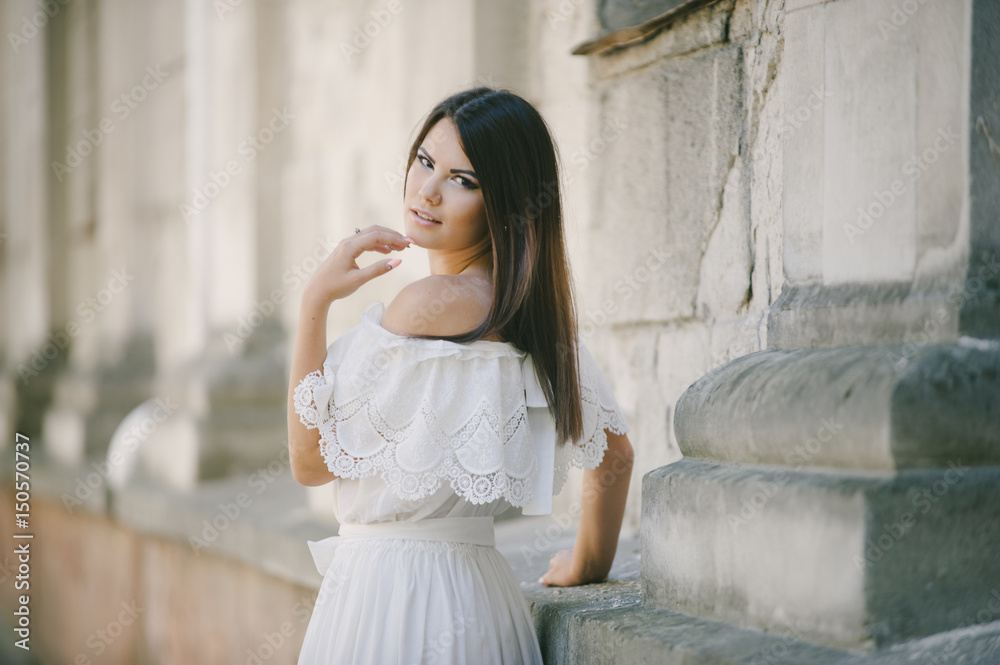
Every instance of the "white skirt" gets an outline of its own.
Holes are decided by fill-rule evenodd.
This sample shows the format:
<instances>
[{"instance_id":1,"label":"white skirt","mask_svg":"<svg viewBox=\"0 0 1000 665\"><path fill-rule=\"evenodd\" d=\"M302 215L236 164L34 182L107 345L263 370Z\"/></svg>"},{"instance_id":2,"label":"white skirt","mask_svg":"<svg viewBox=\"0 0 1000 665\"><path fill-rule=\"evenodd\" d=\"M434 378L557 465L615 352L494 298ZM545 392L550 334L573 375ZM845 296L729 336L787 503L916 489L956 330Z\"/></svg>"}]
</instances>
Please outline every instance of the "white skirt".
<instances>
[{"instance_id":1,"label":"white skirt","mask_svg":"<svg viewBox=\"0 0 1000 665\"><path fill-rule=\"evenodd\" d=\"M324 577L299 655L298 665L469 665L542 665L541 652L529 608L510 565L495 547L492 517L461 517L360 525L341 525L340 536L309 543L318 568Z\"/></svg>"}]
</instances>

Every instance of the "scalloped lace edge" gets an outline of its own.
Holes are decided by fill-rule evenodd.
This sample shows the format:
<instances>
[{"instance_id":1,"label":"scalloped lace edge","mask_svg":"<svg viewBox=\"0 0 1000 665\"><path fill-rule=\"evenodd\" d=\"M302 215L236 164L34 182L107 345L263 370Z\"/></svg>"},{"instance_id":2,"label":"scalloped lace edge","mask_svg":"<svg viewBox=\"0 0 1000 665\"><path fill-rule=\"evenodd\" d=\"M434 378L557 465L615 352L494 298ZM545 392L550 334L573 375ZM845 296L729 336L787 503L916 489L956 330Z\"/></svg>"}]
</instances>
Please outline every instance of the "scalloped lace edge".
<instances>
[{"instance_id":1,"label":"scalloped lace edge","mask_svg":"<svg viewBox=\"0 0 1000 665\"><path fill-rule=\"evenodd\" d=\"M348 455L337 442L336 417L320 424L313 389L327 383L323 373L318 370L306 375L294 390L294 409L305 427L320 430L320 452L329 470L340 477L352 479L368 477L379 473L389 488L402 500L419 500L435 493L446 478L458 495L479 506L504 497L512 506L524 507L531 498L532 490L530 476L522 479L512 476L501 469L488 474L479 474L464 468L452 449L442 465L436 469L415 474L401 471L394 461L395 441L387 441L387 446L371 456L359 458ZM598 421L594 431L582 445L574 442L556 446L553 485L554 493L560 492L568 476L569 466L592 469L600 465L608 448L606 428L617 434L628 433L628 427L619 409L605 406L598 397L596 402L588 402L598 410Z\"/></svg>"}]
</instances>

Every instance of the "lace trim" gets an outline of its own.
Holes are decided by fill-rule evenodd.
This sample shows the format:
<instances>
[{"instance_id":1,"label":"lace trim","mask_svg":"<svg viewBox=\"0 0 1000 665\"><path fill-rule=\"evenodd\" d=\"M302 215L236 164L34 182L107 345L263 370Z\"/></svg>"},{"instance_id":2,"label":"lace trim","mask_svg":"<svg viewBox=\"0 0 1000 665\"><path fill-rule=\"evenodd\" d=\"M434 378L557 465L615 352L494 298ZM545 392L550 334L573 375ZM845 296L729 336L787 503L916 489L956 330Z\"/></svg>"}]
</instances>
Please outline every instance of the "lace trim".
<instances>
[{"instance_id":1,"label":"lace trim","mask_svg":"<svg viewBox=\"0 0 1000 665\"><path fill-rule=\"evenodd\" d=\"M553 472L552 493L561 491L571 466L593 469L601 463L608 448L606 429L621 435L629 431L608 383L589 350L580 342L579 364L585 435L582 440L555 446L549 463L536 458L537 450L527 423L528 395L516 396L522 380L492 362L515 362L525 355L494 341L472 350L457 344L418 345L383 330L374 316L379 313L378 302L366 311L362 323L331 344L323 369L308 373L294 390L294 409L305 427L320 430L320 452L330 471L343 478L356 479L380 474L387 487L403 500L420 500L438 491L445 479L462 498L479 505L505 498L511 505L525 507L532 498L535 474ZM429 399L455 399L484 379L494 391L477 405L467 401L439 416ZM405 385L412 378L414 390L379 404L380 385ZM441 382L435 363L440 360L457 363L462 380ZM407 352L395 362L379 362L373 371L371 356L386 352L385 343L395 350ZM379 407L410 421L389 424ZM538 408L537 397L530 405Z\"/></svg>"},{"instance_id":2,"label":"lace trim","mask_svg":"<svg viewBox=\"0 0 1000 665\"><path fill-rule=\"evenodd\" d=\"M557 445L556 450L553 489L555 494L562 490L568 475L569 467L593 469L600 465L608 448L606 428L619 435L628 433L628 426L617 405L607 407L602 404L594 390L580 384L584 392L583 402L590 405L598 417L592 432L583 443L569 442L564 445Z\"/></svg>"},{"instance_id":3,"label":"lace trim","mask_svg":"<svg viewBox=\"0 0 1000 665\"><path fill-rule=\"evenodd\" d=\"M313 390L327 383L318 369L306 376L294 391L294 408L306 428L320 430L320 450L329 470L340 477L353 479L367 477L379 473L386 484L403 500L420 500L439 491L443 480L448 480L455 492L477 505L489 503L503 497L513 506L523 506L530 497L530 478L534 472L533 458L522 477L513 476L505 467L489 473L476 473L469 466L489 466L496 451L496 446L468 446L478 440L483 425L499 440L505 442L501 451L508 454L508 447L521 444L523 438L530 436L524 426L526 416L524 406L505 422L484 402L460 430L450 434L436 429L438 417L425 401L419 411L420 419L400 428L392 428L379 413L374 391L369 391L343 405L336 404L332 397L329 405L331 417L320 421ZM404 471L397 462L398 456L404 453L398 446L407 441L417 427L425 427L441 445L439 449L443 458L431 468L416 472ZM376 452L359 458L348 454L341 445L338 435L337 423L346 421L363 412L383 442Z\"/></svg>"},{"instance_id":4,"label":"lace trim","mask_svg":"<svg viewBox=\"0 0 1000 665\"><path fill-rule=\"evenodd\" d=\"M294 391L294 410L299 416L302 423L309 429L318 429L318 412L314 399L314 388L319 387L325 384L323 374L319 371L314 371L304 377Z\"/></svg>"}]
</instances>

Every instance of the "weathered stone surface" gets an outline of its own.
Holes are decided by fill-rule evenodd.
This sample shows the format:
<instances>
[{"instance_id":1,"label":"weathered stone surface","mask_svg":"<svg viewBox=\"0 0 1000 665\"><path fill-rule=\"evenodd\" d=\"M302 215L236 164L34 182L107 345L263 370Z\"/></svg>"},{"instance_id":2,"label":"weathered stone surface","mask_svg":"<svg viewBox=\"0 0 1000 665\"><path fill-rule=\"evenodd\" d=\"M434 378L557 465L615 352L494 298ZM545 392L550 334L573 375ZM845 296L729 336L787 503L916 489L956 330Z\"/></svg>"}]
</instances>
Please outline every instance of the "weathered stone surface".
<instances>
[{"instance_id":1,"label":"weathered stone surface","mask_svg":"<svg viewBox=\"0 0 1000 665\"><path fill-rule=\"evenodd\" d=\"M733 47L708 48L687 58L666 59L661 67L644 69L606 84L604 93L609 117L628 117L629 128L617 140L609 141L603 164L616 166L600 170L601 187L594 190L595 224L592 237L604 258L599 273L590 277L600 286L590 300L603 308L614 323L693 316L702 255L713 228L718 222L725 184L737 154L740 126L736 119L741 111L740 49ZM617 225L626 218L632 221L629 234L622 234ZM644 174L641 181L635 178L637 172ZM651 151L649 145L663 147Z\"/></svg>"},{"instance_id":2,"label":"weathered stone surface","mask_svg":"<svg viewBox=\"0 0 1000 665\"><path fill-rule=\"evenodd\" d=\"M976 143L977 113L970 118L953 99L969 99L968 73L980 57L984 72L995 71L985 37L978 56L966 57L973 2L918 3L905 6L889 1L788 2L785 6L785 44L783 86L785 130L781 139L784 155L784 263L792 288L831 289L827 310L811 309L798 318L791 312L770 316L768 345L779 348L899 342L918 332L929 314L956 295L972 319L994 316L999 271L989 257L998 253L989 233L977 236L961 211L977 202L993 201L996 178L969 178L969 174L997 168L993 162L969 162L969 148ZM970 298L971 275L964 275L970 254L992 282ZM892 289L868 288L880 284L908 287L905 299L897 300ZM856 288L855 297L846 301L837 296L838 285ZM946 329L971 331L950 314ZM995 85L973 84L989 97ZM993 336L988 325L975 335ZM973 196L974 186L985 190Z\"/></svg>"},{"instance_id":3,"label":"weathered stone surface","mask_svg":"<svg viewBox=\"0 0 1000 665\"><path fill-rule=\"evenodd\" d=\"M1000 497L1000 469L954 465L946 469L909 471L896 474L828 473L687 459L647 474L643 482L642 563L643 603L747 627L789 634L788 623L794 618L796 635L813 642L844 648L866 650L975 623L996 620L1000 615L973 618L994 599L993 592L1000 589L1000 571L985 554L1000 546L1000 513L993 508Z\"/></svg>"},{"instance_id":4,"label":"weathered stone surface","mask_svg":"<svg viewBox=\"0 0 1000 665\"><path fill-rule=\"evenodd\" d=\"M786 288L767 314L768 347L774 349L800 349L889 344L925 344L929 342L953 340L957 337L959 328L958 308L969 295L958 283L953 289L911 297L911 284L891 284L843 285L829 287L818 284L791 285Z\"/></svg>"},{"instance_id":5,"label":"weathered stone surface","mask_svg":"<svg viewBox=\"0 0 1000 665\"><path fill-rule=\"evenodd\" d=\"M915 346L881 346L793 351L765 351L745 356L712 371L692 385L678 401L675 430L684 455L736 462L885 471L894 469L943 467L950 462L966 465L997 464L1000 455L1000 343L962 338L958 342Z\"/></svg>"},{"instance_id":6,"label":"weathered stone surface","mask_svg":"<svg viewBox=\"0 0 1000 665\"><path fill-rule=\"evenodd\" d=\"M551 631L569 637L555 649L545 651L547 662L589 665L857 665L993 665L1000 659L1000 622L974 628L953 631L929 638L913 641L870 654L859 654L812 644L796 637L740 628L727 624L632 604L611 608L605 603L596 602L589 606L536 602L532 603L533 614L560 625L560 629Z\"/></svg>"},{"instance_id":7,"label":"weathered stone surface","mask_svg":"<svg viewBox=\"0 0 1000 665\"><path fill-rule=\"evenodd\" d=\"M971 14L971 61L968 126L969 154L968 168L971 173L969 199L969 232L970 248L964 290L971 295L961 303L961 330L968 335L1000 337L1000 226L997 222L997 212L1000 208L1000 90L996 83L1000 69L1000 51L995 47L1000 40L1000 7L988 0L973 0Z\"/></svg>"}]
</instances>

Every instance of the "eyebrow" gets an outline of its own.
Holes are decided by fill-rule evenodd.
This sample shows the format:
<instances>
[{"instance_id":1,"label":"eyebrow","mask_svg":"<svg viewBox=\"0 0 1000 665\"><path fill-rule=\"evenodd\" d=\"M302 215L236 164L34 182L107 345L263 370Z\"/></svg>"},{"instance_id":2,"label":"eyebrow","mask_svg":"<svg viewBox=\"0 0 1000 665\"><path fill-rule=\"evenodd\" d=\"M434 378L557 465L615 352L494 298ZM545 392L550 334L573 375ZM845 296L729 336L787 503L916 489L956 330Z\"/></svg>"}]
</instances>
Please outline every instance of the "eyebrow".
<instances>
[{"instance_id":1,"label":"eyebrow","mask_svg":"<svg viewBox=\"0 0 1000 665\"><path fill-rule=\"evenodd\" d=\"M465 170L459 169L451 169L450 172L452 174L463 174L471 176L478 179L478 177L474 171ZM434 161L433 158L427 150L427 149L420 145L418 152L423 152L426 157L432 161Z\"/></svg>"}]
</instances>

